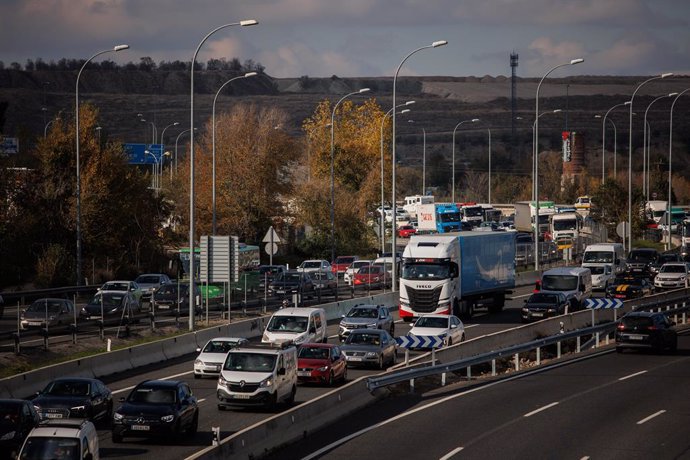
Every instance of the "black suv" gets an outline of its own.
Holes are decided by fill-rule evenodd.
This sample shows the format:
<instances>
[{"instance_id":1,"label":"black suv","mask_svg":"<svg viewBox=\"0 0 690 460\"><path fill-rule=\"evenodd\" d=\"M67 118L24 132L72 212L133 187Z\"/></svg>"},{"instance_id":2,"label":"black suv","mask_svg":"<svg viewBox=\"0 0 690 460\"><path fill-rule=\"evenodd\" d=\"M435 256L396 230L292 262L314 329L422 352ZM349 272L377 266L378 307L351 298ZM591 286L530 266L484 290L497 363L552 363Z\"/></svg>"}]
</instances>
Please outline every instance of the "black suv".
<instances>
[{"instance_id":1,"label":"black suv","mask_svg":"<svg viewBox=\"0 0 690 460\"><path fill-rule=\"evenodd\" d=\"M641 311L629 313L621 319L616 332L616 351L620 353L624 348L636 348L651 349L658 352L668 349L674 354L677 349L677 332L672 327L676 325L665 314L658 312L644 312Z\"/></svg>"},{"instance_id":2,"label":"black suv","mask_svg":"<svg viewBox=\"0 0 690 460\"><path fill-rule=\"evenodd\" d=\"M178 436L184 434L192 437L197 433L199 414L198 403L187 383L181 381L165 380L150 380L139 383L130 393L127 398L120 398L122 404L113 415L112 438L112 443L121 443L124 436L137 437L146 437L160 435L164 436L169 435L174 439Z\"/></svg>"},{"instance_id":3,"label":"black suv","mask_svg":"<svg viewBox=\"0 0 690 460\"><path fill-rule=\"evenodd\" d=\"M660 253L656 249L650 248L639 248L635 249L632 249L628 254L626 262L628 272L635 274L641 274L652 277L653 275L651 268L658 261Z\"/></svg>"}]
</instances>

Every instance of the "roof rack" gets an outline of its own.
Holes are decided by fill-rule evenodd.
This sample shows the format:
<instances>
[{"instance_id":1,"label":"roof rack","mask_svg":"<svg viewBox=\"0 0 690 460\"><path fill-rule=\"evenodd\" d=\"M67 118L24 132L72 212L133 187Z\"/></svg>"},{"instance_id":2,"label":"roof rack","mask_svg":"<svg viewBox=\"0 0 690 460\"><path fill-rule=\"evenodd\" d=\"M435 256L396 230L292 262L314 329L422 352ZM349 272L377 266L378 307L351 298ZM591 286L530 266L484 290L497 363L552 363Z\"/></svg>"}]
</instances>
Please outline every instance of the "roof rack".
<instances>
[{"instance_id":1,"label":"roof rack","mask_svg":"<svg viewBox=\"0 0 690 460\"><path fill-rule=\"evenodd\" d=\"M84 426L90 420L86 419L79 419L73 418L71 419L67 418L65 419L44 419L39 422L39 426L43 427L60 428L80 428Z\"/></svg>"}]
</instances>

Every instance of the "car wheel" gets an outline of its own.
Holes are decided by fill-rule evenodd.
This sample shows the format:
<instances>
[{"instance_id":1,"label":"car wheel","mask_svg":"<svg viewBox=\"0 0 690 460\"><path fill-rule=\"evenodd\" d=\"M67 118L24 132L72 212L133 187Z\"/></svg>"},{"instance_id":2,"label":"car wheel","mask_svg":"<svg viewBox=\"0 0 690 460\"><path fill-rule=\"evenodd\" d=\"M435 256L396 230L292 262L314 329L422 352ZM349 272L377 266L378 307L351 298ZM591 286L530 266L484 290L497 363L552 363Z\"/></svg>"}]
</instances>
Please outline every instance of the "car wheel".
<instances>
[{"instance_id":1,"label":"car wheel","mask_svg":"<svg viewBox=\"0 0 690 460\"><path fill-rule=\"evenodd\" d=\"M448 340L447 346L449 346L449 347L453 345L453 341L451 337L449 337Z\"/></svg>"},{"instance_id":2,"label":"car wheel","mask_svg":"<svg viewBox=\"0 0 690 460\"><path fill-rule=\"evenodd\" d=\"M393 366L397 364L398 355L397 350L395 350L392 357L391 362L391 366Z\"/></svg>"},{"instance_id":3,"label":"car wheel","mask_svg":"<svg viewBox=\"0 0 690 460\"><path fill-rule=\"evenodd\" d=\"M123 441L123 436L115 433L116 432L112 432L111 437L111 441L115 444L122 443Z\"/></svg>"},{"instance_id":4,"label":"car wheel","mask_svg":"<svg viewBox=\"0 0 690 460\"><path fill-rule=\"evenodd\" d=\"M341 380L342 382L346 382L347 380L347 372L348 370L346 365L345 367L342 374Z\"/></svg>"},{"instance_id":5,"label":"car wheel","mask_svg":"<svg viewBox=\"0 0 690 460\"><path fill-rule=\"evenodd\" d=\"M329 386L333 386L334 382L334 375L332 370L329 374L327 382L328 387Z\"/></svg>"},{"instance_id":6,"label":"car wheel","mask_svg":"<svg viewBox=\"0 0 690 460\"><path fill-rule=\"evenodd\" d=\"M200 379L202 376L199 374L194 373L194 378L196 379Z\"/></svg>"},{"instance_id":7,"label":"car wheel","mask_svg":"<svg viewBox=\"0 0 690 460\"><path fill-rule=\"evenodd\" d=\"M380 369L384 369L384 364L383 355L379 356L378 366L376 366Z\"/></svg>"},{"instance_id":8,"label":"car wheel","mask_svg":"<svg viewBox=\"0 0 690 460\"><path fill-rule=\"evenodd\" d=\"M198 411L197 411L194 416L193 420L191 424L188 428L186 434L191 437L195 436L198 430L198 426L199 418Z\"/></svg>"},{"instance_id":9,"label":"car wheel","mask_svg":"<svg viewBox=\"0 0 690 460\"><path fill-rule=\"evenodd\" d=\"M392 337L394 337L395 328L395 324L393 323L391 323L390 331L389 332Z\"/></svg>"},{"instance_id":10,"label":"car wheel","mask_svg":"<svg viewBox=\"0 0 690 460\"><path fill-rule=\"evenodd\" d=\"M290 394L286 400L286 404L289 406L291 406L294 404L297 390L295 385L293 385Z\"/></svg>"}]
</instances>

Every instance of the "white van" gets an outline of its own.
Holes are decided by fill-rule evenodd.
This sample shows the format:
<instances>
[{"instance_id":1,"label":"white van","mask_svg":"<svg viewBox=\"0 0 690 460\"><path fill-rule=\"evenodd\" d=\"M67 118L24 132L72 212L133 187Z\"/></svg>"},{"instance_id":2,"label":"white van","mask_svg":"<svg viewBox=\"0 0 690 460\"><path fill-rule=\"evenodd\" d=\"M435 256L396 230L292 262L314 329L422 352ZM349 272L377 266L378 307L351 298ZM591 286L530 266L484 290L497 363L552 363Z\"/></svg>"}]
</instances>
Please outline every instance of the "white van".
<instances>
[{"instance_id":1,"label":"white van","mask_svg":"<svg viewBox=\"0 0 690 460\"><path fill-rule=\"evenodd\" d=\"M626 272L626 260L624 248L621 243L600 243L596 244L588 245L585 249L582 260L582 267L596 267L609 266L613 276Z\"/></svg>"},{"instance_id":2,"label":"white van","mask_svg":"<svg viewBox=\"0 0 690 460\"><path fill-rule=\"evenodd\" d=\"M18 458L23 459L41 458L50 459L59 459L64 458L86 460L99 460L99 445L97 432L93 423L87 420L73 419L49 419L44 421L30 432L23 445Z\"/></svg>"},{"instance_id":3,"label":"white van","mask_svg":"<svg viewBox=\"0 0 690 460\"><path fill-rule=\"evenodd\" d=\"M224 362L217 384L217 406L219 410L234 406L262 406L273 409L278 402L284 402L290 405L294 402L297 386L297 354L296 347L291 342L281 344L267 344L240 346L229 351Z\"/></svg>"},{"instance_id":4,"label":"white van","mask_svg":"<svg viewBox=\"0 0 690 460\"><path fill-rule=\"evenodd\" d=\"M327 323L325 310L321 308L311 308L295 307L282 309L278 311L272 316L267 325L262 337L262 343L276 343L290 341L297 345L309 342L327 342Z\"/></svg>"},{"instance_id":5,"label":"white van","mask_svg":"<svg viewBox=\"0 0 690 460\"><path fill-rule=\"evenodd\" d=\"M591 297L592 291L592 276L589 268L575 267L560 267L545 271L542 275L541 279L540 292L546 293L553 292L560 292L565 294L570 304L570 311L580 308L584 300Z\"/></svg>"}]
</instances>

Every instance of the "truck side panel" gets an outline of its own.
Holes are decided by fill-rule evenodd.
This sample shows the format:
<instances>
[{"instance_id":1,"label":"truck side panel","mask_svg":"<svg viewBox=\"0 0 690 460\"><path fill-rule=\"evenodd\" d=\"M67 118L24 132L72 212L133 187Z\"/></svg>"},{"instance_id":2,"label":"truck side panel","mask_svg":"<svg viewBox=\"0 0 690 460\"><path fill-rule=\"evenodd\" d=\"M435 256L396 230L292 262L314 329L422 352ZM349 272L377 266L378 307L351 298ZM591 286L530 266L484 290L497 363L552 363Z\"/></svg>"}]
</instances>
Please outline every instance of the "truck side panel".
<instances>
[{"instance_id":1,"label":"truck side panel","mask_svg":"<svg viewBox=\"0 0 690 460\"><path fill-rule=\"evenodd\" d=\"M461 262L460 266L461 286L461 293L462 297L472 296L489 292L513 288L515 284L515 267L514 263L515 251L515 235L510 232L460 232L458 236L460 247Z\"/></svg>"}]
</instances>

